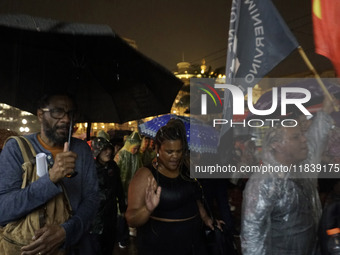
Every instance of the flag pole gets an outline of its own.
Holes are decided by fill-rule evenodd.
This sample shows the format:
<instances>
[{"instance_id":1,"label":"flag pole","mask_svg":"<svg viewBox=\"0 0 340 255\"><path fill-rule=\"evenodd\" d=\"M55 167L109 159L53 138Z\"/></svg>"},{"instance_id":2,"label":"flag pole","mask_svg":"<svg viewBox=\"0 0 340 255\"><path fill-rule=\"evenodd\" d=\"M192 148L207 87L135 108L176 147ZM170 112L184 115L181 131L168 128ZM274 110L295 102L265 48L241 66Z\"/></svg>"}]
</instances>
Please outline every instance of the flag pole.
<instances>
[{"instance_id":1,"label":"flag pole","mask_svg":"<svg viewBox=\"0 0 340 255\"><path fill-rule=\"evenodd\" d=\"M316 70L308 58L303 49L301 46L298 46L298 49L299 53L307 66L308 66L309 70L313 73L318 83L322 89L324 93L330 100L333 104L333 109L334 107L335 111L339 111L339 110L338 106L334 103L334 99L333 98L327 89Z\"/></svg>"}]
</instances>

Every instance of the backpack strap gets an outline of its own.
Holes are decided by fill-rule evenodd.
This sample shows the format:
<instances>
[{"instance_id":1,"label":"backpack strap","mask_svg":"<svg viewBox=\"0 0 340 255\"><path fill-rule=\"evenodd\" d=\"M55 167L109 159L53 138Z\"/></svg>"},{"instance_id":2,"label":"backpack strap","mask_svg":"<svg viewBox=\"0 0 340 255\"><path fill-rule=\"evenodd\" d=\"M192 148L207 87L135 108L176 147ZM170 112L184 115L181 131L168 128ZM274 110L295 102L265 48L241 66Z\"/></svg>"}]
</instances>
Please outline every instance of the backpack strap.
<instances>
[{"instance_id":1,"label":"backpack strap","mask_svg":"<svg viewBox=\"0 0 340 255\"><path fill-rule=\"evenodd\" d=\"M6 141L6 143L9 139L13 139L12 138L16 140L18 144L24 161L23 166L26 165L30 165L33 167L23 167L24 171L23 172L22 178L23 180L21 188L26 188L27 184L32 182L32 179L35 173L34 172L36 161L35 159L36 153L30 141L24 137L22 136L10 136Z\"/></svg>"},{"instance_id":2,"label":"backpack strap","mask_svg":"<svg viewBox=\"0 0 340 255\"><path fill-rule=\"evenodd\" d=\"M35 157L36 157L36 153L33 147L33 146L30 141L26 138L22 136L19 136L19 138L22 142L24 146L26 152L28 156L29 160L33 165L36 164Z\"/></svg>"},{"instance_id":3,"label":"backpack strap","mask_svg":"<svg viewBox=\"0 0 340 255\"><path fill-rule=\"evenodd\" d=\"M29 162L33 165L37 164L36 163L35 159L36 153L31 143L25 137L21 136L10 136L6 141L6 142L10 139L14 138L17 142L21 151L24 161L25 162Z\"/></svg>"},{"instance_id":4,"label":"backpack strap","mask_svg":"<svg viewBox=\"0 0 340 255\"><path fill-rule=\"evenodd\" d=\"M22 136L10 136L6 141L6 142L10 139L12 138L16 140L19 146L24 161L23 165L26 164L31 164L32 167L27 167L22 176L23 180L21 188L26 188L27 184L32 182L33 178L36 174L36 152L31 142L26 138ZM63 191L64 199L68 212L72 215L73 211L64 185L62 181L58 184L60 184ZM44 204L39 211L39 224L41 228L45 225L46 219L45 221L46 215L46 208L47 204Z\"/></svg>"}]
</instances>

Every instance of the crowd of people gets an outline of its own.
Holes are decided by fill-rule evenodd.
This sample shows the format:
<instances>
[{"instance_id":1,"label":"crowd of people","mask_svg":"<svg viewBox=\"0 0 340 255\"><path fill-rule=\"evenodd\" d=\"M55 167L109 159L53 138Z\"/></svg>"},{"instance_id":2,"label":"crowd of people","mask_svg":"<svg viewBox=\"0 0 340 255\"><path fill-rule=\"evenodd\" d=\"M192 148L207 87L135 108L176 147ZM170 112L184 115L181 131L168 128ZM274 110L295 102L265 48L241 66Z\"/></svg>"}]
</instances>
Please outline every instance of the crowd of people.
<instances>
[{"instance_id":1,"label":"crowd of people","mask_svg":"<svg viewBox=\"0 0 340 255\"><path fill-rule=\"evenodd\" d=\"M42 97L37 108L37 115L41 125L41 132L26 136L27 146L21 146L16 139L8 139L0 154L0 253L5 255L86 254L112 255L116 242L122 250L129 245L129 235L136 236L138 254L157 255L177 254L182 255L212 254L205 236L206 229L228 232L232 238L240 234L241 254L281 254L293 255L328 254L326 230L338 227L339 182L333 178L332 187L321 204L316 173L303 174L299 171L255 173L248 178L237 176L233 179L199 180L190 177L190 156L185 127L181 120L173 119L158 130L155 138L143 137L137 132L133 132L118 143L107 133L101 130L89 143L75 138L69 139L70 121L77 108L72 97L66 94L52 94ZM261 158L253 140L246 141L242 150L235 149L232 159L238 165L288 166L297 168L309 164L319 165L328 157L322 157L333 122L330 116L334 105L326 99L322 108L311 121L302 120L301 116L295 117L301 124L294 127L275 126L269 129L263 140ZM229 186L237 187L243 191L242 214L238 225L230 209ZM39 165L26 159L23 147L31 150L34 157L38 154L45 154L47 173L41 176L36 175ZM55 203L53 208L63 208L68 213L52 210L51 200ZM224 254L237 254L233 246ZM60 214L67 215L65 220L59 222ZM332 159L328 159L327 163L332 163Z\"/></svg>"}]
</instances>

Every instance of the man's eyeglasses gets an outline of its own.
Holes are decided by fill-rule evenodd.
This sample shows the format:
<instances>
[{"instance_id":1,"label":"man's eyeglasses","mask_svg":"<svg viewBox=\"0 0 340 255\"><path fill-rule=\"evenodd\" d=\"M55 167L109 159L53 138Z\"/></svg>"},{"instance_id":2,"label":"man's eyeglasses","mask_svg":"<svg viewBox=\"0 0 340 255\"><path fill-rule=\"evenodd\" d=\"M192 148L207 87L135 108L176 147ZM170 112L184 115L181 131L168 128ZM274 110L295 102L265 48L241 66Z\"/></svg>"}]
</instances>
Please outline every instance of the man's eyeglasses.
<instances>
[{"instance_id":1,"label":"man's eyeglasses","mask_svg":"<svg viewBox=\"0 0 340 255\"><path fill-rule=\"evenodd\" d=\"M65 118L63 117L67 114L70 118L72 116L73 118L74 114L74 110L73 110L66 112L64 109L60 108L55 108L51 109L47 108L42 108L41 110L45 112L50 112L51 117L55 119L60 119Z\"/></svg>"}]
</instances>

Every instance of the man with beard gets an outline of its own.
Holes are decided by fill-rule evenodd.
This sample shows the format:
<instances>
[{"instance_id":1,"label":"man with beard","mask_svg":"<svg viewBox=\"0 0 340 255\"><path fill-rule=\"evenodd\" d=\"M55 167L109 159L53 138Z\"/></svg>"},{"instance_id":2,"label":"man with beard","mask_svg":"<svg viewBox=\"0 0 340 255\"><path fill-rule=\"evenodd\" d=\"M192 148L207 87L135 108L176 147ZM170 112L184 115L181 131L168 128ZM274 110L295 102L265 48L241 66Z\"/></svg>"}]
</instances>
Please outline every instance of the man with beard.
<instances>
[{"instance_id":1,"label":"man with beard","mask_svg":"<svg viewBox=\"0 0 340 255\"><path fill-rule=\"evenodd\" d=\"M18 144L14 139L10 139L5 146L0 156L0 225L2 226L27 215L33 210L45 204L51 199L62 192L61 183L65 187L73 212L72 216L67 221L60 225L46 225L36 231L31 243L21 248L22 255L39 254L50 254L59 248L63 248L67 250L82 241L83 235L88 229L96 213L99 199L95 164L89 147L85 142L78 139L72 138L70 144L70 150L67 142L70 125L70 120L76 107L70 96L62 94L45 95L39 103L37 113L38 118L41 124L41 132L26 136L33 146L37 154L41 152L47 154L48 173L21 189L22 179L22 169L23 159ZM75 171L78 173L74 178L66 178Z\"/></svg>"}]
</instances>

